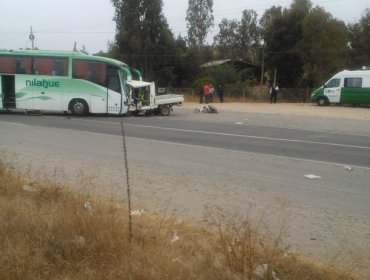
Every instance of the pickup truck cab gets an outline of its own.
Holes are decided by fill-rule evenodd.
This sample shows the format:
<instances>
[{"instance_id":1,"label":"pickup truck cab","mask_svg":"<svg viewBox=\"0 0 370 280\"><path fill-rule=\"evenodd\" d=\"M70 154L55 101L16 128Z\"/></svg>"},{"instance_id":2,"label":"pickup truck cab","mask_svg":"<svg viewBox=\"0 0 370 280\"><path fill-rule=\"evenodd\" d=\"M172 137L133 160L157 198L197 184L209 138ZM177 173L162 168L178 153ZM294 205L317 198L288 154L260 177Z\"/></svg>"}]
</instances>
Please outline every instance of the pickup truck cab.
<instances>
[{"instance_id":1,"label":"pickup truck cab","mask_svg":"<svg viewBox=\"0 0 370 280\"><path fill-rule=\"evenodd\" d=\"M128 86L130 87L131 99L129 104L128 113L151 113L160 114L164 116L168 116L173 109L173 106L177 105L181 105L184 101L183 95L168 94L162 95L157 95L155 91L155 86L154 82L147 82L136 80L132 80L127 82Z\"/></svg>"}]
</instances>

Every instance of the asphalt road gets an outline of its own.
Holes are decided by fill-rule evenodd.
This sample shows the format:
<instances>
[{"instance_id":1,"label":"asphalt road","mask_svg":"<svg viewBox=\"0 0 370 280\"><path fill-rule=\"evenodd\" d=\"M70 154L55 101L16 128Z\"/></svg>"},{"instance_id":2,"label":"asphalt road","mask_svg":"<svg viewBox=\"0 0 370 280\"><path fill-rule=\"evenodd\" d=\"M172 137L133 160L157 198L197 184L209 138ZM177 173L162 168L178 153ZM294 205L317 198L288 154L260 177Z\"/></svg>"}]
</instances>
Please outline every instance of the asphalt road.
<instances>
[{"instance_id":1,"label":"asphalt road","mask_svg":"<svg viewBox=\"0 0 370 280\"><path fill-rule=\"evenodd\" d=\"M38 174L66 184L80 184L82 188L95 194L122 197L124 202L125 193L122 187L122 151L121 120L124 126L127 139L131 179L133 183L134 206L202 220L205 208L214 205L235 213L250 213L251 205L256 212L263 213L268 224L278 227L281 220L285 220L287 231L284 235L284 245L294 250L321 260L327 260L341 253L344 258L342 263L347 264L359 254L370 258L370 134L340 133L239 124L234 121L206 121L206 117L201 121L191 121L177 115L166 117L147 117L123 118L90 116L80 118L57 115L32 116L1 113L0 118L0 156L6 161L27 172L31 170ZM310 174L319 175L321 179L312 181L303 176ZM344 165L352 166L353 171L346 171Z\"/></svg>"},{"instance_id":2,"label":"asphalt road","mask_svg":"<svg viewBox=\"0 0 370 280\"><path fill-rule=\"evenodd\" d=\"M240 125L233 123L214 123L174 120L170 118L147 117L123 118L89 117L79 118L49 115L41 116L28 116L13 114L0 114L1 122L17 123L37 126L58 128L112 135L121 135L120 121L124 124L126 136L150 140L169 142L239 151L249 152L310 160L357 166L370 168L370 137L362 135L331 133L291 129L244 125Z\"/></svg>"}]
</instances>

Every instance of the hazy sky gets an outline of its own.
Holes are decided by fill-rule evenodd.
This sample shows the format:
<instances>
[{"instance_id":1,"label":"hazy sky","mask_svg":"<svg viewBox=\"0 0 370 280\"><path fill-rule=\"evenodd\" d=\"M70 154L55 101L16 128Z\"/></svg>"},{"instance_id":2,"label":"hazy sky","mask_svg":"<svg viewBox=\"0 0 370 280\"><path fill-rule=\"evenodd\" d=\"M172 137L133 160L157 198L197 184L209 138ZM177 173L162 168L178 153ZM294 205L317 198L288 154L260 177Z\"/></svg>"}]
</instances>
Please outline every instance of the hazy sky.
<instances>
[{"instance_id":1,"label":"hazy sky","mask_svg":"<svg viewBox=\"0 0 370 280\"><path fill-rule=\"evenodd\" d=\"M34 31L36 45L39 49L56 50L72 50L75 41L79 49L84 45L89 52L94 53L101 50L106 51L108 41L114 41L115 24L112 20L114 11L110 0L0 0L0 49L31 48L31 42L28 38L31 25ZM235 19L240 19L243 9L255 9L260 16L267 9L274 5L287 7L291 4L290 0L283 1L263 0L214 0L214 8L215 26L212 31L210 38L217 32L217 26L222 18ZM349 23L357 22L366 8L370 8L370 0L311 0L314 5L322 6L335 17ZM186 37L186 24L185 19L188 0L163 0L164 5L163 12L173 33L177 38L178 33Z\"/></svg>"}]
</instances>

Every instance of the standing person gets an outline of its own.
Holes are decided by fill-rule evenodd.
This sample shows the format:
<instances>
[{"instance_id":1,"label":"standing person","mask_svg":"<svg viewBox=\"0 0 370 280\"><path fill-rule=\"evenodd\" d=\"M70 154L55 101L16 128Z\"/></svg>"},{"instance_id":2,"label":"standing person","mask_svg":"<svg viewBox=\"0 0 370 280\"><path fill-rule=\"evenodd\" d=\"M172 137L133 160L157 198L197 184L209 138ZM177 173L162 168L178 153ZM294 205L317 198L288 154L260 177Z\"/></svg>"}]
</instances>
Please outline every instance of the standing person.
<instances>
[{"instance_id":1,"label":"standing person","mask_svg":"<svg viewBox=\"0 0 370 280\"><path fill-rule=\"evenodd\" d=\"M201 86L199 92L199 103L202 104L204 103L204 88L205 87Z\"/></svg>"},{"instance_id":2,"label":"standing person","mask_svg":"<svg viewBox=\"0 0 370 280\"><path fill-rule=\"evenodd\" d=\"M277 95L279 90L278 84L276 83L275 83L271 86L270 91L270 103L273 104L271 103L276 103L277 99Z\"/></svg>"},{"instance_id":3,"label":"standing person","mask_svg":"<svg viewBox=\"0 0 370 280\"><path fill-rule=\"evenodd\" d=\"M209 101L210 103L213 102L213 97L215 89L214 88L212 84L210 84L209 87Z\"/></svg>"},{"instance_id":4,"label":"standing person","mask_svg":"<svg viewBox=\"0 0 370 280\"><path fill-rule=\"evenodd\" d=\"M203 89L205 99L205 103L208 104L209 102L209 89L210 91L209 86L210 85L206 84Z\"/></svg>"},{"instance_id":5,"label":"standing person","mask_svg":"<svg viewBox=\"0 0 370 280\"><path fill-rule=\"evenodd\" d=\"M220 102L223 103L224 99L224 87L222 83L220 81L217 87L217 90L219 97Z\"/></svg>"}]
</instances>

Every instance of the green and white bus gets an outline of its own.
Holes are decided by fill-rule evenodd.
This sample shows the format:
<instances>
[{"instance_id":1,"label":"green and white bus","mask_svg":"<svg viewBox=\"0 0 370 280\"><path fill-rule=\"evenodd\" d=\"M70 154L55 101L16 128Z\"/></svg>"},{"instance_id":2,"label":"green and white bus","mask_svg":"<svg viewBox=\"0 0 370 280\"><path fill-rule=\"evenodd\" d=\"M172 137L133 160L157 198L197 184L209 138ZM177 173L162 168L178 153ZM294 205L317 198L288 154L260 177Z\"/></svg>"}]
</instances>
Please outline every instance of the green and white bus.
<instances>
[{"instance_id":1,"label":"green and white bus","mask_svg":"<svg viewBox=\"0 0 370 280\"><path fill-rule=\"evenodd\" d=\"M76 115L84 115L89 113L98 114L109 114L118 115L125 114L131 111L148 111L161 110L166 114L173 105L178 105L182 103L181 97L169 99L163 97L160 104L155 104L155 83L147 83L142 81L140 72L130 68L124 63L113 59L84 54L79 52L55 51L20 50L18 51L0 51L0 102L0 109L29 111L33 110L44 111L70 112ZM144 92L143 97L138 106L137 98L134 96L135 92ZM139 78L133 81L133 74Z\"/></svg>"},{"instance_id":2,"label":"green and white bus","mask_svg":"<svg viewBox=\"0 0 370 280\"><path fill-rule=\"evenodd\" d=\"M311 101L316 102L320 106L326 106L332 103L337 104L359 104L370 105L370 70L361 70L351 71L345 70L340 72L335 75L327 82L321 87L315 90L311 95Z\"/></svg>"}]
</instances>

